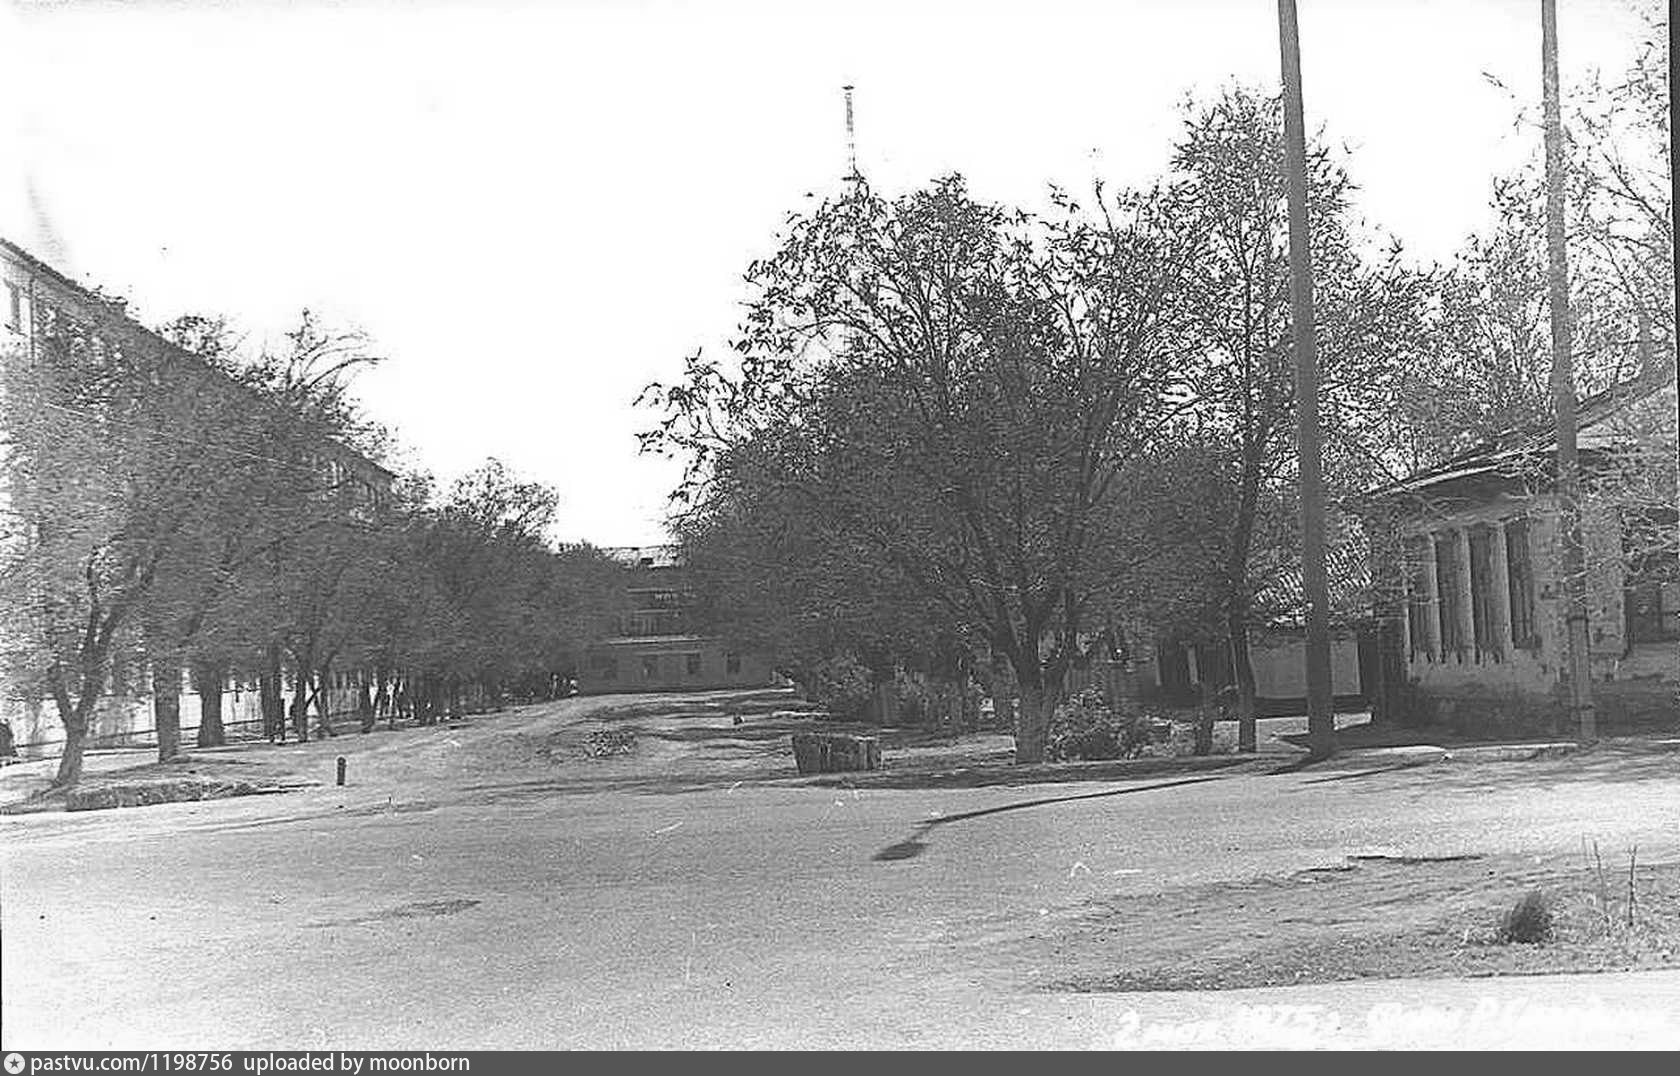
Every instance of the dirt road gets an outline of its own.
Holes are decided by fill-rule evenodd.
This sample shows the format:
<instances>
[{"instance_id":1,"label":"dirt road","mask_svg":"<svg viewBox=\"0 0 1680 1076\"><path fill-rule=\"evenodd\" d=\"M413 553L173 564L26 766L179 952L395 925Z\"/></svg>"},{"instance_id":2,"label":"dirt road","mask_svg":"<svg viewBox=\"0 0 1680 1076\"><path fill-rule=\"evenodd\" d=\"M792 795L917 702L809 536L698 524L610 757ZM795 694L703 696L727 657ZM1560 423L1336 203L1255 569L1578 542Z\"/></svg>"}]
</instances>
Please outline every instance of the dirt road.
<instances>
[{"instance_id":1,"label":"dirt road","mask_svg":"<svg viewBox=\"0 0 1680 1076\"><path fill-rule=\"evenodd\" d=\"M291 751L294 769L326 775L338 754L348 756L352 783L268 798L0 819L0 899L5 1047L316 1048L1114 1045L1133 1015L1164 1020L1163 995L1076 994L1054 989L1074 967L1127 966L1125 947L1064 960L1037 941L1077 930L1114 904L1340 867L1354 855L1547 857L1575 854L1584 835L1610 849L1638 843L1648 863L1680 859L1679 781L1673 756L1551 760L1495 766L1222 775L1015 788L839 789L752 780L786 745L718 700L611 700L642 707L616 718L584 699L478 720L465 727L343 739ZM626 721L640 722L634 753L590 757L588 733ZM1647 975L1589 982L1644 997L1665 980ZM1193 908L1160 936L1195 938ZM1502 982L1480 988L1507 994L1539 986ZM912 841L912 855L877 858Z\"/></svg>"}]
</instances>

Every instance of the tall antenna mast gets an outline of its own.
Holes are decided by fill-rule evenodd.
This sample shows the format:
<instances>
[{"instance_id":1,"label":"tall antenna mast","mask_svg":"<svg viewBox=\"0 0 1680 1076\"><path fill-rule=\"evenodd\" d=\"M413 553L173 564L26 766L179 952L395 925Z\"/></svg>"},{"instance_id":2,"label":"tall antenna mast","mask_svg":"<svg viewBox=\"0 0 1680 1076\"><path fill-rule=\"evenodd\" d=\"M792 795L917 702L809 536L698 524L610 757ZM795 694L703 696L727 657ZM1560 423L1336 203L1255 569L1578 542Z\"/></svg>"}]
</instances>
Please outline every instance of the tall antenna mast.
<instances>
[{"instance_id":1,"label":"tall antenna mast","mask_svg":"<svg viewBox=\"0 0 1680 1076\"><path fill-rule=\"evenodd\" d=\"M845 178L852 181L862 179L857 167L855 135L853 93L854 85L848 84L843 87L845 98L846 132L848 156L848 172Z\"/></svg>"}]
</instances>

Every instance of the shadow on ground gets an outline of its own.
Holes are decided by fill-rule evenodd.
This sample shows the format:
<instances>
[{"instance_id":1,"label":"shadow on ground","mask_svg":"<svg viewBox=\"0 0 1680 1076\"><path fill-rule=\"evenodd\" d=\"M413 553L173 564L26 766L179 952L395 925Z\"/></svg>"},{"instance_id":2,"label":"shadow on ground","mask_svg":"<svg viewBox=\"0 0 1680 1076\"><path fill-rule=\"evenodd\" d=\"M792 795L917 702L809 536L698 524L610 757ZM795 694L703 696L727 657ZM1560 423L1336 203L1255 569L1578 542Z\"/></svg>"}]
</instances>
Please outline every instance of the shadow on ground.
<instances>
[{"instance_id":1,"label":"shadow on ground","mask_svg":"<svg viewBox=\"0 0 1680 1076\"><path fill-rule=\"evenodd\" d=\"M1430 762L1428 766L1431 785L1441 791L1459 792L1529 790L1539 791L1567 784L1604 784L1631 783L1664 778L1680 778L1680 751L1654 751L1628 746L1598 745L1554 757L1527 759ZM1301 782L1301 787L1328 782L1355 781L1354 788L1367 787L1373 792L1385 790L1388 782L1355 780L1382 776L1420 768L1414 763L1398 763L1345 772L1328 772ZM1321 767L1328 770L1338 762L1334 759L1321 763L1299 763L1277 768L1276 773L1312 773Z\"/></svg>"},{"instance_id":2,"label":"shadow on ground","mask_svg":"<svg viewBox=\"0 0 1680 1076\"><path fill-rule=\"evenodd\" d=\"M1574 732L1566 731L1501 736L1461 731L1444 726L1408 727L1392 723L1364 722L1343 727L1338 725L1336 739L1338 750L1415 746L1459 747L1522 744L1540 744L1575 740ZM1680 736L1680 720L1670 718L1629 721L1600 729L1600 736L1607 739L1617 737L1655 738ZM1278 739L1305 749L1309 744L1307 732L1279 734Z\"/></svg>"},{"instance_id":3,"label":"shadow on ground","mask_svg":"<svg viewBox=\"0 0 1680 1076\"><path fill-rule=\"evenodd\" d=\"M1216 776L1203 776L1153 784L1021 801L941 817L919 824L908 838L883 848L872 857L876 861L895 861L913 858L927 849L927 838L936 828L992 815L1091 799L1106 798L1178 787L1222 779Z\"/></svg>"}]
</instances>

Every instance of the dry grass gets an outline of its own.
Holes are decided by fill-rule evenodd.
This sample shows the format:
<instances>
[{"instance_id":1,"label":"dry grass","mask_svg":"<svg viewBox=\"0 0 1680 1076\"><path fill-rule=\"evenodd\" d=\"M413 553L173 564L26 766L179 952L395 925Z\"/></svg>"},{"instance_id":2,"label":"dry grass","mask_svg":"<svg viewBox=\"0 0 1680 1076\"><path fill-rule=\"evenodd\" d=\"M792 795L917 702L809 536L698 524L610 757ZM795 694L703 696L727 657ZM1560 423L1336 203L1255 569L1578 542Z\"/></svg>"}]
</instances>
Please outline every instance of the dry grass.
<instances>
[{"instance_id":1,"label":"dry grass","mask_svg":"<svg viewBox=\"0 0 1680 1076\"><path fill-rule=\"evenodd\" d=\"M1223 989L1378 978L1445 978L1680 967L1680 863L1629 865L1624 849L1618 885L1612 886L1608 859L1603 877L1573 856L1541 862L1519 857L1431 861L1372 860L1235 886L1209 886L1107 901L1073 923L1037 933L1015 943L1031 963L1060 969L1049 989L1080 991ZM1507 920L1518 903L1537 890L1551 916L1545 940L1523 943L1512 940Z\"/></svg>"}]
</instances>

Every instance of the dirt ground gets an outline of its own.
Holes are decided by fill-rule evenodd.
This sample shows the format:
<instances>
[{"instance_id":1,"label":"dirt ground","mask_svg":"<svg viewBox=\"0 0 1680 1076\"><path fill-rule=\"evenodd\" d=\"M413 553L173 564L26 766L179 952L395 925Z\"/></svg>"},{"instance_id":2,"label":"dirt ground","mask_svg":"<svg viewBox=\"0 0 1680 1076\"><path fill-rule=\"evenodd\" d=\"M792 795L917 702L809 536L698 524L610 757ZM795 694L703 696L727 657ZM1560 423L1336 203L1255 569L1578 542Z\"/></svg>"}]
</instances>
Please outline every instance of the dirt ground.
<instances>
[{"instance_id":1,"label":"dirt ground","mask_svg":"<svg viewBox=\"0 0 1680 1076\"><path fill-rule=\"evenodd\" d=\"M835 788L796 775L787 734L817 722L786 694L589 698L304 745L246 744L139 771L289 776L307 784L285 794L115 810L0 817L0 1007L6 1040L46 1048L156 1048L237 1043L246 1048L438 1048L995 1046L1109 1044L1133 1008L1150 1020L1229 1014L1243 999L1370 997L1352 978L1383 975L1383 1003L1432 1004L1439 998L1529 997L1540 968L1669 968L1545 981L1545 998L1647 999L1680 977L1671 957L1680 753L1605 748L1525 761L1467 762L1353 755L1325 766L1298 766L1281 753L1217 770L1135 776L1059 769L1056 782L949 783L942 775L995 751L995 741L900 731L883 737L888 772L912 776L900 786ZM1500 911L1533 886L1558 890L1560 939L1545 946L1496 946L1490 939ZM1612 924L1624 910L1620 874L1637 842L1635 929L1616 933L1589 902L1600 883L1578 855L1582 836L1600 841ZM21 794L48 777L36 763L0 773L0 793ZM100 779L118 780L145 752L90 759ZM1219 987L1215 992L1165 992L1174 983ZM348 784L332 783L338 757L348 758Z\"/></svg>"},{"instance_id":2,"label":"dirt ground","mask_svg":"<svg viewBox=\"0 0 1680 1076\"><path fill-rule=\"evenodd\" d=\"M1379 978L1446 978L1680 968L1680 863L1634 863L1630 888L1628 849L1615 856L1601 849L1602 874L1592 857L1454 856L1440 858L1389 856L1352 857L1339 865L1235 884L1206 885L1103 901L1008 944L1014 957L1031 966L1057 969L1036 984L1043 990L1085 992L1228 989ZM1504 940L1500 928L1506 914L1526 893L1542 892L1555 924L1550 939L1535 944Z\"/></svg>"}]
</instances>

